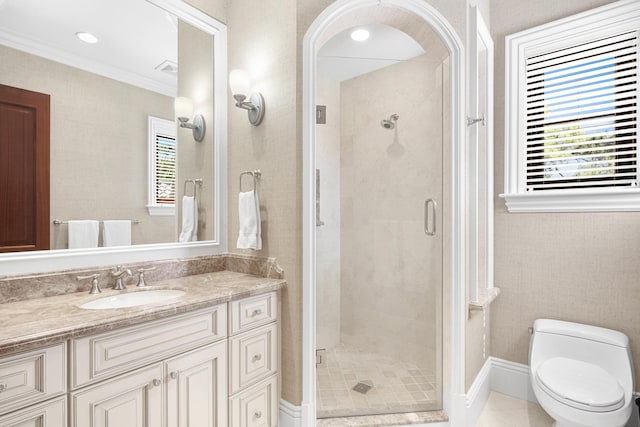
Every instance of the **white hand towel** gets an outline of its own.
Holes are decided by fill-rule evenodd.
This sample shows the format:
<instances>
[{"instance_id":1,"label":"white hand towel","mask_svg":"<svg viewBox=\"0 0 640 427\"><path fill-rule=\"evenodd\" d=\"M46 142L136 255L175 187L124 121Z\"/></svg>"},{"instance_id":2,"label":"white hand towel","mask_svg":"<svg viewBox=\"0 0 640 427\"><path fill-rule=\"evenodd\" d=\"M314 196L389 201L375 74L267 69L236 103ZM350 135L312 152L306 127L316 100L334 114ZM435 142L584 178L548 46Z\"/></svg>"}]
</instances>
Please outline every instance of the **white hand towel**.
<instances>
[{"instance_id":1,"label":"white hand towel","mask_svg":"<svg viewBox=\"0 0 640 427\"><path fill-rule=\"evenodd\" d=\"M103 220L103 247L118 246L127 246L131 245L131 220Z\"/></svg>"},{"instance_id":2,"label":"white hand towel","mask_svg":"<svg viewBox=\"0 0 640 427\"><path fill-rule=\"evenodd\" d=\"M84 248L93 248L98 247L99 222L95 220L70 220L68 223L68 245L69 249Z\"/></svg>"},{"instance_id":3,"label":"white hand towel","mask_svg":"<svg viewBox=\"0 0 640 427\"><path fill-rule=\"evenodd\" d=\"M248 249L261 250L262 244L261 233L260 206L257 193L253 191L239 193L239 234L237 242L237 248L242 249Z\"/></svg>"},{"instance_id":4,"label":"white hand towel","mask_svg":"<svg viewBox=\"0 0 640 427\"><path fill-rule=\"evenodd\" d=\"M197 201L193 196L183 196L182 205L182 229L179 238L179 242L197 241L198 222Z\"/></svg>"}]
</instances>

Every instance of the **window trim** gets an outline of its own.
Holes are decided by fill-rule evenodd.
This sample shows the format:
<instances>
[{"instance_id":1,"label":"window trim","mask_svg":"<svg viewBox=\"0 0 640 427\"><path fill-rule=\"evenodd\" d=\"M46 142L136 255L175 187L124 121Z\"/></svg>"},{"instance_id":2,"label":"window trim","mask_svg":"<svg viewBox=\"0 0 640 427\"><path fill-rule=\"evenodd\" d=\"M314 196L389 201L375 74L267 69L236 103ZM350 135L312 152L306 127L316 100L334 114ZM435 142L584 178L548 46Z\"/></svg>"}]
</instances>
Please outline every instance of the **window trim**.
<instances>
[{"instance_id":1,"label":"window trim","mask_svg":"<svg viewBox=\"0 0 640 427\"><path fill-rule=\"evenodd\" d=\"M521 107L525 99L526 83L525 63L527 57L583 43L600 38L604 38L620 33L640 30L640 3L636 0L622 0L617 2L507 36L505 42L505 162L504 193L499 196L504 199L509 212L572 212L595 211L640 211L640 189L636 188L623 189L611 187L602 189L558 190L548 190L540 192L527 192L524 171L526 166L525 159L526 109Z\"/></svg>"},{"instance_id":2,"label":"window trim","mask_svg":"<svg viewBox=\"0 0 640 427\"><path fill-rule=\"evenodd\" d=\"M156 156L156 134L165 134L168 136L172 136L177 144L176 125L173 121L152 116L148 116L148 202L146 206L150 215L155 216L175 216L175 204L161 204L157 203L155 196L156 166L155 162ZM176 189L176 197L177 195L177 187Z\"/></svg>"}]
</instances>

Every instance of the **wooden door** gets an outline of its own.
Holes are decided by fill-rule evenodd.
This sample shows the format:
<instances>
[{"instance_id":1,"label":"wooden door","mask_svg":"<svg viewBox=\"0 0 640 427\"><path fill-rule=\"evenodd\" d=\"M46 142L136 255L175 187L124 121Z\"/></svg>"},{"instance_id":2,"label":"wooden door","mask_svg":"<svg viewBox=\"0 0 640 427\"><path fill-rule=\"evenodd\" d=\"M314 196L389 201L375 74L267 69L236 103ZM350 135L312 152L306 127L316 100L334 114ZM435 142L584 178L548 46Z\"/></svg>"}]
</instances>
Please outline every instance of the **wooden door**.
<instances>
[{"instance_id":1,"label":"wooden door","mask_svg":"<svg viewBox=\"0 0 640 427\"><path fill-rule=\"evenodd\" d=\"M49 182L50 162L49 158L50 128L50 96L36 92L0 85L0 252L6 252L49 249L50 236L49 223Z\"/></svg>"},{"instance_id":2,"label":"wooden door","mask_svg":"<svg viewBox=\"0 0 640 427\"><path fill-rule=\"evenodd\" d=\"M226 341L209 345L166 361L167 407L167 427L227 427L227 350Z\"/></svg>"}]
</instances>

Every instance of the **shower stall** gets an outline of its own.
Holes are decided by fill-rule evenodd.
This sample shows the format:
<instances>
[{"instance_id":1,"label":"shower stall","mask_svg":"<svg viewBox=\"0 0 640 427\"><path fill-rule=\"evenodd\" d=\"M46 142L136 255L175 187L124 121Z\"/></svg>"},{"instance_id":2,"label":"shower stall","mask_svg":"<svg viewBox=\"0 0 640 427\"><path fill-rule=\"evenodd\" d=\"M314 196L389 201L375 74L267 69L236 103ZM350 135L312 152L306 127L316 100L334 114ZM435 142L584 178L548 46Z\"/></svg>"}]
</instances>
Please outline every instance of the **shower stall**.
<instances>
[{"instance_id":1,"label":"shower stall","mask_svg":"<svg viewBox=\"0 0 640 427\"><path fill-rule=\"evenodd\" d=\"M426 411L442 409L442 314L443 244L447 237L442 226L443 210L447 205L445 180L449 122L449 89L448 52L438 37L429 30L403 27L410 19L401 19L402 12L394 10L397 20L389 19L389 10L376 10L362 18L354 17L354 24L335 31L317 53L316 99L325 116L316 126L317 207L316 216L316 416L320 418ZM369 31L370 39L361 42L352 40L349 35L356 29Z\"/></svg>"}]
</instances>

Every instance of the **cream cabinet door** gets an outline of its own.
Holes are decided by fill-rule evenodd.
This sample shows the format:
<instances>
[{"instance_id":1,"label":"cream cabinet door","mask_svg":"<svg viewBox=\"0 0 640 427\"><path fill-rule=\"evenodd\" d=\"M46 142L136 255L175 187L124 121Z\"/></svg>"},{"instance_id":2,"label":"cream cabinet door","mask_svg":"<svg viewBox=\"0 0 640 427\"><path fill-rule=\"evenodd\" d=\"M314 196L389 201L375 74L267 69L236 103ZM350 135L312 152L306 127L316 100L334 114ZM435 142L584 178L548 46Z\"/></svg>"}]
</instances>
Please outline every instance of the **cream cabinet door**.
<instances>
[{"instance_id":1,"label":"cream cabinet door","mask_svg":"<svg viewBox=\"0 0 640 427\"><path fill-rule=\"evenodd\" d=\"M5 416L0 417L0 427L67 427L66 414L66 397L60 397L60 398L36 405L31 406L25 409L17 411Z\"/></svg>"},{"instance_id":2,"label":"cream cabinet door","mask_svg":"<svg viewBox=\"0 0 640 427\"><path fill-rule=\"evenodd\" d=\"M227 342L212 344L168 360L165 364L165 375L167 387L167 427L227 427Z\"/></svg>"},{"instance_id":3,"label":"cream cabinet door","mask_svg":"<svg viewBox=\"0 0 640 427\"><path fill-rule=\"evenodd\" d=\"M162 386L163 366L160 362L153 365L120 376L91 387L71 393L72 427L111 427L115 426L130 427L158 427L163 425L162 416L163 412L163 390Z\"/></svg>"}]
</instances>

